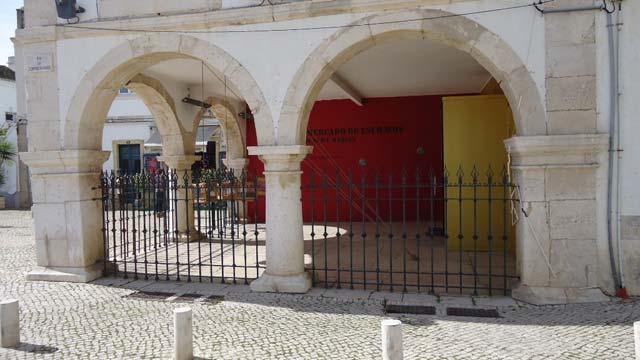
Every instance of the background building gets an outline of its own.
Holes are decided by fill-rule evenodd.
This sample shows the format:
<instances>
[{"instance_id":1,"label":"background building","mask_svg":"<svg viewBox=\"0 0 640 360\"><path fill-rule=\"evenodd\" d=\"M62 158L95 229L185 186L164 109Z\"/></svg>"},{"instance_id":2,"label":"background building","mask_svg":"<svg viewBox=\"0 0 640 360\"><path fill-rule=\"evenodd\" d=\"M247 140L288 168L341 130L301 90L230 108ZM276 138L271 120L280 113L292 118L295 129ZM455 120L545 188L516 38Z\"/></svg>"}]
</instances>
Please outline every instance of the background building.
<instances>
[{"instance_id":1,"label":"background building","mask_svg":"<svg viewBox=\"0 0 640 360\"><path fill-rule=\"evenodd\" d=\"M15 151L24 151L27 149L26 124L24 121L20 121L17 115L16 82L14 69L4 66L0 66L0 128L4 128L9 129L6 139L13 145ZM13 161L5 163L3 166L6 178L6 183L0 187L0 196L4 197L5 207L10 209L30 207L30 194L28 174L26 166L16 157ZM13 66L13 59L9 59L9 65Z\"/></svg>"}]
</instances>

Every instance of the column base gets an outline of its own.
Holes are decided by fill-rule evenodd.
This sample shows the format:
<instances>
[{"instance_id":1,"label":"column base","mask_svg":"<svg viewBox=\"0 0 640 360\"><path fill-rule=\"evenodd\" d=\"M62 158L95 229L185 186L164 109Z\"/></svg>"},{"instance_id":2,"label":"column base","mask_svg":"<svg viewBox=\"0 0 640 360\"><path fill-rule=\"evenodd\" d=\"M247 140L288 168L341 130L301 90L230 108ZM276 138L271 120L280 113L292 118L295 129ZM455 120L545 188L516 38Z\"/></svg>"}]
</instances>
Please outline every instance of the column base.
<instances>
[{"instance_id":1,"label":"column base","mask_svg":"<svg viewBox=\"0 0 640 360\"><path fill-rule=\"evenodd\" d=\"M307 293L311 287L311 279L309 273L303 271L303 273L295 275L286 276L272 275L265 273L257 279L253 281L250 285L251 290L255 292L268 292L291 293Z\"/></svg>"},{"instance_id":2,"label":"column base","mask_svg":"<svg viewBox=\"0 0 640 360\"><path fill-rule=\"evenodd\" d=\"M26 274L26 281L43 281L62 282L83 283L87 283L97 279L103 276L103 269L104 267L102 263L97 263L87 267L38 267Z\"/></svg>"},{"instance_id":3,"label":"column base","mask_svg":"<svg viewBox=\"0 0 640 360\"><path fill-rule=\"evenodd\" d=\"M603 293L599 288L570 288L538 287L519 284L511 292L513 299L535 305L549 305L585 303L609 302L610 298Z\"/></svg>"},{"instance_id":4,"label":"column base","mask_svg":"<svg viewBox=\"0 0 640 360\"><path fill-rule=\"evenodd\" d=\"M194 230L194 231L189 232L188 236L187 237L187 233L181 233L178 235L178 239L177 241L181 243L187 243L194 242L202 240L206 237L203 233Z\"/></svg>"}]
</instances>

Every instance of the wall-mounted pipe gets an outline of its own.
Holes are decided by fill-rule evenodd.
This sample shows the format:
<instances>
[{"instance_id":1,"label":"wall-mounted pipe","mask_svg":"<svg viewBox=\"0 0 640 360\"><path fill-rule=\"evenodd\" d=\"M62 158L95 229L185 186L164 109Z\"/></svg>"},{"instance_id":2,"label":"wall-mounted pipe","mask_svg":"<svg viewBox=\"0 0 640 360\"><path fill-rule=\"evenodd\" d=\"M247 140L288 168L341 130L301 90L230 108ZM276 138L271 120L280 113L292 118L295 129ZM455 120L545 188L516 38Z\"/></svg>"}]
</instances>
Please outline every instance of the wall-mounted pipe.
<instances>
[{"instance_id":1,"label":"wall-mounted pipe","mask_svg":"<svg viewBox=\"0 0 640 360\"><path fill-rule=\"evenodd\" d=\"M608 158L609 162L608 169L607 196L607 231L609 252L612 272L616 291L622 287L621 282L621 273L617 271L614 246L613 221L613 211L614 187L613 182L615 165L616 165L615 157L616 141L615 137L616 127L616 123L615 119L616 115L617 79L617 75L616 65L612 15L608 12L606 16L607 26L609 54L609 68L610 86L609 93L610 97L609 101L609 151Z\"/></svg>"}]
</instances>

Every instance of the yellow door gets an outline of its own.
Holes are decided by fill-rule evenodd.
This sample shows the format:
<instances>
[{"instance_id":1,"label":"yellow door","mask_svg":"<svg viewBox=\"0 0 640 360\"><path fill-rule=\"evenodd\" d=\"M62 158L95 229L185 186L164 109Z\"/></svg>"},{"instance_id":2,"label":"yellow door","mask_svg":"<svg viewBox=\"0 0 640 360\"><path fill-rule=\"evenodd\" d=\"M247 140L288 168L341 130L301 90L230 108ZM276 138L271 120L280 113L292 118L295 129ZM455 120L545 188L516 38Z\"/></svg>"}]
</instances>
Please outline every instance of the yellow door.
<instances>
[{"instance_id":1,"label":"yellow door","mask_svg":"<svg viewBox=\"0 0 640 360\"><path fill-rule=\"evenodd\" d=\"M504 249L505 243L509 249L515 244L514 229L511 220L511 201L509 201L510 189L503 184L502 169L507 166L507 154L503 141L515 134L512 115L507 100L503 95L482 95L480 96L460 96L443 98L443 111L444 163L449 173L447 192L447 198L445 230L449 236L448 246L449 250L459 250L461 244L463 250L470 251L476 248L481 251ZM493 172L491 187L488 183L488 171L490 167ZM477 175L477 182L475 188L473 179L474 167Z\"/></svg>"}]
</instances>

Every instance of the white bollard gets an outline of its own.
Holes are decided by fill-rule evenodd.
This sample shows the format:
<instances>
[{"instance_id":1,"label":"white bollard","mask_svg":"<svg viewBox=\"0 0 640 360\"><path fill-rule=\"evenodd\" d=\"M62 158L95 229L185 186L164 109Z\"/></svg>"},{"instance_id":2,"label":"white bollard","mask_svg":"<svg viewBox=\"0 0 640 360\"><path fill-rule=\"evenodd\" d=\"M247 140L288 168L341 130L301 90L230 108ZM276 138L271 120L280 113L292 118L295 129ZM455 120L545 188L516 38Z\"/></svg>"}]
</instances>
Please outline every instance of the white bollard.
<instances>
[{"instance_id":1,"label":"white bollard","mask_svg":"<svg viewBox=\"0 0 640 360\"><path fill-rule=\"evenodd\" d=\"M402 329L402 325L401 321L392 319L387 319L382 321L381 327L382 343L382 360L399 360L403 359Z\"/></svg>"},{"instance_id":2,"label":"white bollard","mask_svg":"<svg viewBox=\"0 0 640 360\"><path fill-rule=\"evenodd\" d=\"M186 308L178 308L174 310L174 358L177 360L189 360L193 359L193 347L192 324L192 309L184 307Z\"/></svg>"},{"instance_id":3,"label":"white bollard","mask_svg":"<svg viewBox=\"0 0 640 360\"><path fill-rule=\"evenodd\" d=\"M18 300L8 300L0 302L0 347L5 348L17 347L20 343L19 305Z\"/></svg>"},{"instance_id":4,"label":"white bollard","mask_svg":"<svg viewBox=\"0 0 640 360\"><path fill-rule=\"evenodd\" d=\"M635 352L635 356L636 360L640 360L640 321L634 323L634 332Z\"/></svg>"}]
</instances>

